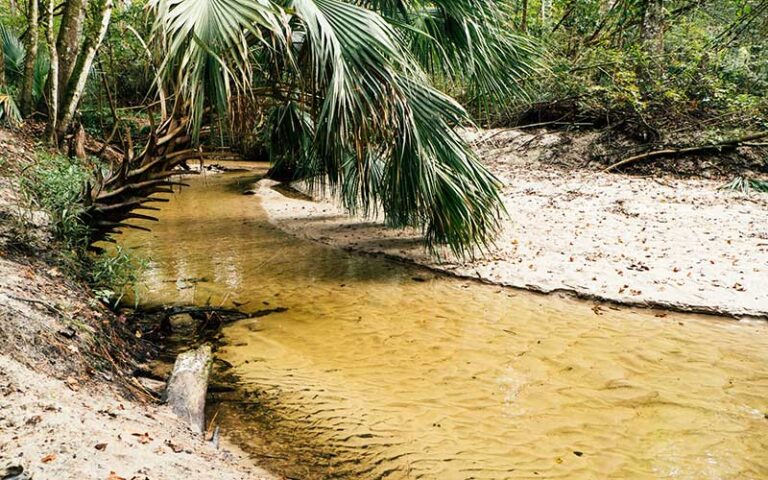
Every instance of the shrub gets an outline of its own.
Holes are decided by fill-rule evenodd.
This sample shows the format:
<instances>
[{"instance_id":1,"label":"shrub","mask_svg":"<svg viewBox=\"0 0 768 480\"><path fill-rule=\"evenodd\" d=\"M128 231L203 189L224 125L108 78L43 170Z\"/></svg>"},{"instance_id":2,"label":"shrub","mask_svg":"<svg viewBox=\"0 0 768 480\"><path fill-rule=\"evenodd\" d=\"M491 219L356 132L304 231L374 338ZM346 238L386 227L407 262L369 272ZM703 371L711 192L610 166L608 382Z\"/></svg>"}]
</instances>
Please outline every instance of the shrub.
<instances>
[{"instance_id":1,"label":"shrub","mask_svg":"<svg viewBox=\"0 0 768 480\"><path fill-rule=\"evenodd\" d=\"M137 282L144 263L135 257L128 251L119 246L109 251L97 253L90 249L88 226L84 220L85 208L83 203L85 190L90 174L88 169L79 161L62 155L38 152L37 161L25 170L20 181L21 191L31 208L42 209L49 215L51 230L59 246L57 250L56 261L72 274L86 281L91 286L98 298L107 303L117 304L122 298L125 291Z\"/></svg>"}]
</instances>

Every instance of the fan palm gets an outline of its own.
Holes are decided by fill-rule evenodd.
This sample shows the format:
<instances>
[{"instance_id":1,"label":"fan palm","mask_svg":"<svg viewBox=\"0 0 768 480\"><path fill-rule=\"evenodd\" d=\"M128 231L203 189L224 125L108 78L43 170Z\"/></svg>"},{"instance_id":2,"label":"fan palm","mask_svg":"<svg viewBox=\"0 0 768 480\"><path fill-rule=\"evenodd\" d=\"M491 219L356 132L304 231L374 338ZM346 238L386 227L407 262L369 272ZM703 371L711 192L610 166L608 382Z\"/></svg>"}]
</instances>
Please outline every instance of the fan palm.
<instances>
[{"instance_id":1,"label":"fan palm","mask_svg":"<svg viewBox=\"0 0 768 480\"><path fill-rule=\"evenodd\" d=\"M338 0L292 0L286 3L263 0L152 0L149 5L155 15L154 40L166 58L161 68L165 89L176 94L175 115L190 118L192 137L196 138L209 105L224 115L233 95L264 97L271 111L268 131L274 160L289 157L303 176L332 189L350 210L367 213L381 208L388 225L422 227L429 245L446 244L457 254L488 245L498 227L501 211L498 180L487 171L456 132L455 127L472 123L463 106L431 86L429 73L464 85L477 94L499 98L520 93L519 81L536 67L532 47L524 39L505 32L504 13L485 0L373 0L351 3Z\"/></svg>"},{"instance_id":2,"label":"fan palm","mask_svg":"<svg viewBox=\"0 0 768 480\"><path fill-rule=\"evenodd\" d=\"M10 29L2 24L0 24L0 41L3 51L3 56L6 76L6 80L10 85L19 82L23 75L25 52L25 47L17 35ZM38 103L44 92L44 87L50 65L50 60L48 55L42 54L37 56L33 72L33 100Z\"/></svg>"}]
</instances>

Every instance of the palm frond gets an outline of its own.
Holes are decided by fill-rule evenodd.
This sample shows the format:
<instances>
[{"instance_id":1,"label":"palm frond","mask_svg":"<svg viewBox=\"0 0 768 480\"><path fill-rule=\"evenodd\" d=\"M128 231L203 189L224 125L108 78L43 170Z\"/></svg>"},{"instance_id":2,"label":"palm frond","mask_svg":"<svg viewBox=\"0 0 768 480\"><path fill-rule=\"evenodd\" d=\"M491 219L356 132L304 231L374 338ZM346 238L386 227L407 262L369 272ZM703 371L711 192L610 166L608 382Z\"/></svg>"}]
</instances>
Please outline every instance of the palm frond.
<instances>
[{"instance_id":1,"label":"palm frond","mask_svg":"<svg viewBox=\"0 0 768 480\"><path fill-rule=\"evenodd\" d=\"M440 0L433 2L411 1L406 3L407 13L401 15L400 20L412 27L402 30L409 42L409 47L424 68L433 75L444 78L467 89L466 95L474 103L509 103L514 100L526 100L530 95L525 80L544 66L541 60L543 50L530 38L513 32L511 18L497 3L480 0ZM400 9L391 10L390 14L395 14Z\"/></svg>"},{"instance_id":2,"label":"palm frond","mask_svg":"<svg viewBox=\"0 0 768 480\"><path fill-rule=\"evenodd\" d=\"M270 160L272 164L270 176L290 181L300 175L299 167L308 163L308 159L312 154L312 146L314 135L314 124L308 112L295 102L289 101L279 105L275 106L268 115L264 132Z\"/></svg>"},{"instance_id":3,"label":"palm frond","mask_svg":"<svg viewBox=\"0 0 768 480\"><path fill-rule=\"evenodd\" d=\"M369 213L381 207L389 225L421 227L430 245L446 244L457 254L490 244L498 225L501 206L498 194L499 182L482 165L453 129L472 120L457 102L432 87L426 73L408 50L403 30L372 10L338 0L292 0L282 13L277 6L245 0L150 0L157 19L154 38L168 56L161 70L174 93L192 113L193 132L198 132L206 102L226 106L232 90L268 97L274 107L268 123L272 158L293 161L301 175L312 178L315 186L329 186L349 210Z\"/></svg>"},{"instance_id":4,"label":"palm frond","mask_svg":"<svg viewBox=\"0 0 768 480\"><path fill-rule=\"evenodd\" d=\"M732 190L744 193L749 193L750 191L754 191L762 193L768 193L768 180L748 178L737 176L731 181L719 188L723 189Z\"/></svg>"},{"instance_id":5,"label":"palm frond","mask_svg":"<svg viewBox=\"0 0 768 480\"><path fill-rule=\"evenodd\" d=\"M473 153L452 128L471 121L464 109L455 101L431 87L417 63L398 42L399 36L387 21L374 12L335 0L296 0L292 5L306 28L311 82L318 89L310 96L319 101L315 141L316 155L309 159L309 172L327 179L332 188L337 188L348 209L361 207L366 211L381 204L387 221L390 225L423 227L430 244L446 243L457 253L472 245L485 245L491 241L498 225L499 205L498 182L477 160Z\"/></svg>"},{"instance_id":6,"label":"palm frond","mask_svg":"<svg viewBox=\"0 0 768 480\"><path fill-rule=\"evenodd\" d=\"M45 92L45 86L48 74L50 70L50 57L47 53L39 52L34 65L33 76L34 76L33 83L33 101L37 103L42 99Z\"/></svg>"},{"instance_id":7,"label":"palm frond","mask_svg":"<svg viewBox=\"0 0 768 480\"><path fill-rule=\"evenodd\" d=\"M17 125L22 119L21 114L12 96L7 94L0 93L0 119L11 125Z\"/></svg>"},{"instance_id":8,"label":"palm frond","mask_svg":"<svg viewBox=\"0 0 768 480\"><path fill-rule=\"evenodd\" d=\"M155 17L155 41L166 55L160 70L165 79L173 85L173 91L188 104L183 107L191 114L193 135L196 139L201 125L206 97L212 99L219 108L225 110L233 89L247 90L251 82L252 71L249 59L249 43L252 38L261 39L260 27L279 33L278 9L266 0L151 0L149 6Z\"/></svg>"},{"instance_id":9,"label":"palm frond","mask_svg":"<svg viewBox=\"0 0 768 480\"><path fill-rule=\"evenodd\" d=\"M16 79L20 78L23 73L25 50L21 41L17 35L7 27L0 23L0 39L4 54L6 72L9 74L10 78Z\"/></svg>"}]
</instances>

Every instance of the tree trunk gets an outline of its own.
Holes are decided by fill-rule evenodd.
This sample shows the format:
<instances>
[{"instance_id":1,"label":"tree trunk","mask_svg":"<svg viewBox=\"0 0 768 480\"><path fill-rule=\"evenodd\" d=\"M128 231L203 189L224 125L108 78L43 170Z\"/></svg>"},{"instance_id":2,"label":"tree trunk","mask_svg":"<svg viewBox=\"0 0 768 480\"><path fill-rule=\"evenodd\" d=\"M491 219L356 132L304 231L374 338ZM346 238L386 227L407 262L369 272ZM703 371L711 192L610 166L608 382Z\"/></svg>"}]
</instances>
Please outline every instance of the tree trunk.
<instances>
[{"instance_id":1,"label":"tree trunk","mask_svg":"<svg viewBox=\"0 0 768 480\"><path fill-rule=\"evenodd\" d=\"M98 30L91 33L86 40L83 50L79 56L64 93L60 116L57 128L57 133L59 140L63 139L74 117L83 94L91 67L97 51L101 44L106 34L110 22L113 5L112 0L103 0L99 14Z\"/></svg>"},{"instance_id":2,"label":"tree trunk","mask_svg":"<svg viewBox=\"0 0 768 480\"><path fill-rule=\"evenodd\" d=\"M551 7L552 7L552 0L541 0L541 21L542 29L546 29L549 24Z\"/></svg>"},{"instance_id":3,"label":"tree trunk","mask_svg":"<svg viewBox=\"0 0 768 480\"><path fill-rule=\"evenodd\" d=\"M528 26L528 0L522 0L522 12L520 29L524 34L527 30Z\"/></svg>"},{"instance_id":4,"label":"tree trunk","mask_svg":"<svg viewBox=\"0 0 768 480\"><path fill-rule=\"evenodd\" d=\"M33 111L34 70L38 52L38 29L39 13L38 0L29 0L28 21L28 30L25 44L26 54L25 52L24 73L20 97L20 111L23 116L29 116Z\"/></svg>"},{"instance_id":5,"label":"tree trunk","mask_svg":"<svg viewBox=\"0 0 768 480\"><path fill-rule=\"evenodd\" d=\"M58 116L59 92L59 67L57 49L54 33L54 18L55 0L49 0L47 10L47 16L46 35L50 56L50 67L48 79L49 86L48 93L48 120L46 128L46 136L49 142L54 145L58 145L56 134L56 127Z\"/></svg>"},{"instance_id":6,"label":"tree trunk","mask_svg":"<svg viewBox=\"0 0 768 480\"><path fill-rule=\"evenodd\" d=\"M664 35L664 0L645 0L644 5L642 24L642 38L643 44L646 50L652 57L662 53L664 48L663 33Z\"/></svg>"},{"instance_id":7,"label":"tree trunk","mask_svg":"<svg viewBox=\"0 0 768 480\"><path fill-rule=\"evenodd\" d=\"M82 42L83 27L86 13L86 0L67 0L63 12L60 27L56 44L56 50L58 54L59 71L58 76L58 85L64 87L68 85L70 78L75 67ZM65 88L60 88L58 100L59 105L62 105L64 100L63 96Z\"/></svg>"},{"instance_id":8,"label":"tree trunk","mask_svg":"<svg viewBox=\"0 0 768 480\"><path fill-rule=\"evenodd\" d=\"M205 429L205 405L208 383L212 362L211 346L204 345L195 350L190 350L181 354L177 358L165 392L165 399L175 414L189 425L195 433L203 433Z\"/></svg>"},{"instance_id":9,"label":"tree trunk","mask_svg":"<svg viewBox=\"0 0 768 480\"><path fill-rule=\"evenodd\" d=\"M5 64L4 49L0 43L0 91L4 91L6 85L5 70Z\"/></svg>"},{"instance_id":10,"label":"tree trunk","mask_svg":"<svg viewBox=\"0 0 768 480\"><path fill-rule=\"evenodd\" d=\"M171 117L156 128L152 128L150 138L143 150L138 156L134 156L129 133L127 145L121 161L113 162L110 174L105 177L100 177L100 171L96 172L96 183L88 189L85 218L89 226L91 243L107 240L110 235L125 228L149 230L145 227L124 223L126 219L135 219L155 221L155 217L134 213L138 210L158 210L147 204L155 202L164 202L168 199L153 197L157 193L172 193L172 187L180 184L171 178L179 174L175 167L187 161L201 158L201 154L198 150L188 149L190 138L188 134L189 117L175 118Z\"/></svg>"}]
</instances>

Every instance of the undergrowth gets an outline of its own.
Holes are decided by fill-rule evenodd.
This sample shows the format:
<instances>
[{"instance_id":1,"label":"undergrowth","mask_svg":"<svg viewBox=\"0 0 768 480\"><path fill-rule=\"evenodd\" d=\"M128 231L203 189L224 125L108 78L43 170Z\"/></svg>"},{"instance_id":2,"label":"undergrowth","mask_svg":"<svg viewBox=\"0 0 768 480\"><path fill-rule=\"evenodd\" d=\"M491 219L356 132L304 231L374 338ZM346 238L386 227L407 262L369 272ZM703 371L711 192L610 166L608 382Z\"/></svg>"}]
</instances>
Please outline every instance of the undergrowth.
<instances>
[{"instance_id":1,"label":"undergrowth","mask_svg":"<svg viewBox=\"0 0 768 480\"><path fill-rule=\"evenodd\" d=\"M720 187L723 189L733 190L745 193L752 191L763 193L768 193L768 181L757 179L747 178L739 176L735 178L730 182Z\"/></svg>"},{"instance_id":2,"label":"undergrowth","mask_svg":"<svg viewBox=\"0 0 768 480\"><path fill-rule=\"evenodd\" d=\"M56 245L53 261L77 278L86 281L99 299L115 307L128 290L137 285L139 276L146 263L128 250L118 246L98 253L89 248L89 231L85 220L84 193L91 173L81 161L64 156L40 151L37 155L37 161L25 169L20 178L20 189L27 210L44 210L50 218L50 229Z\"/></svg>"}]
</instances>

